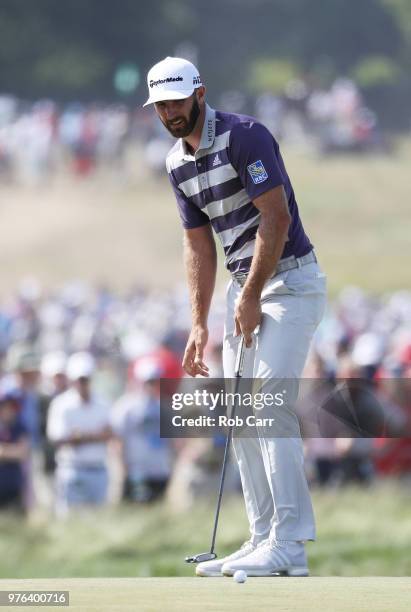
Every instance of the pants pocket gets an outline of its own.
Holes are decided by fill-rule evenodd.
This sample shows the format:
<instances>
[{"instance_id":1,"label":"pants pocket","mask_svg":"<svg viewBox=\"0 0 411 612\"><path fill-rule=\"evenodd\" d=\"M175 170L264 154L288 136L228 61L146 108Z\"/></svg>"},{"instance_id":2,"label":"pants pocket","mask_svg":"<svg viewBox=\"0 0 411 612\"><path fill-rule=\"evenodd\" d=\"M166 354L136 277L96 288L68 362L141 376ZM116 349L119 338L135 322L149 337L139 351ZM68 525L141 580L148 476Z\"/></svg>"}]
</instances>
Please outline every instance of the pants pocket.
<instances>
[{"instance_id":1,"label":"pants pocket","mask_svg":"<svg viewBox=\"0 0 411 612\"><path fill-rule=\"evenodd\" d=\"M271 301L273 297L281 295L294 295L296 292L294 288L288 284L287 280L289 276L290 271L286 271L277 275L273 278L268 280L265 285L261 294L261 303L263 303Z\"/></svg>"}]
</instances>

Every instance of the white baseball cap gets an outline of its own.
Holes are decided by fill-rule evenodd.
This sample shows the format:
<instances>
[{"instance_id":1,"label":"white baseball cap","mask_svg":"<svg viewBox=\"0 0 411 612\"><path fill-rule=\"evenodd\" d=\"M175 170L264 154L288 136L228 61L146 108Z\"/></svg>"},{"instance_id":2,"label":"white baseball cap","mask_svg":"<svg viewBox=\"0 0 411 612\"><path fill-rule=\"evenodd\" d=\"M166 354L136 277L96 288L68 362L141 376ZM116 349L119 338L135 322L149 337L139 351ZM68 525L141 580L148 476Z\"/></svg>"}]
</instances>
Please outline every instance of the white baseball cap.
<instances>
[{"instance_id":1,"label":"white baseball cap","mask_svg":"<svg viewBox=\"0 0 411 612\"><path fill-rule=\"evenodd\" d=\"M43 376L47 378L51 378L59 374L63 374L66 372L67 362L67 358L66 354L62 351L54 351L46 354L43 358L41 364L41 372Z\"/></svg>"},{"instance_id":2,"label":"white baseball cap","mask_svg":"<svg viewBox=\"0 0 411 612\"><path fill-rule=\"evenodd\" d=\"M93 373L95 369L95 363L94 359L90 353L81 351L73 354L68 358L66 373L68 378L73 381L77 380L81 378L90 378Z\"/></svg>"},{"instance_id":3,"label":"white baseball cap","mask_svg":"<svg viewBox=\"0 0 411 612\"><path fill-rule=\"evenodd\" d=\"M167 57L153 66L149 71L147 75L147 84L149 92L149 97L143 106L165 100L172 100L183 99L191 96L194 90L202 85L201 79L198 69L190 62L182 58L171 57Z\"/></svg>"}]
</instances>

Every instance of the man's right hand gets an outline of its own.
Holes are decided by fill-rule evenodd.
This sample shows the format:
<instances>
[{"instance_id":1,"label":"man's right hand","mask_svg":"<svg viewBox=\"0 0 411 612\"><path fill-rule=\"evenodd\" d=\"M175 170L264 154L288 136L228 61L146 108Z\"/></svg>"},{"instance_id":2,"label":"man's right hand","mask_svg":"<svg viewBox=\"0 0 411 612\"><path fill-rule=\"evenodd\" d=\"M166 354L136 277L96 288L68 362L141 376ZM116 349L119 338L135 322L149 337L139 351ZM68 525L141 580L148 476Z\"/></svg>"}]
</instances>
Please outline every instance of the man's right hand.
<instances>
[{"instance_id":1,"label":"man's right hand","mask_svg":"<svg viewBox=\"0 0 411 612\"><path fill-rule=\"evenodd\" d=\"M208 377L209 375L209 367L204 363L203 358L204 351L208 340L208 329L205 327L194 327L191 331L186 347L182 364L184 371L191 376L195 377L197 375Z\"/></svg>"}]
</instances>

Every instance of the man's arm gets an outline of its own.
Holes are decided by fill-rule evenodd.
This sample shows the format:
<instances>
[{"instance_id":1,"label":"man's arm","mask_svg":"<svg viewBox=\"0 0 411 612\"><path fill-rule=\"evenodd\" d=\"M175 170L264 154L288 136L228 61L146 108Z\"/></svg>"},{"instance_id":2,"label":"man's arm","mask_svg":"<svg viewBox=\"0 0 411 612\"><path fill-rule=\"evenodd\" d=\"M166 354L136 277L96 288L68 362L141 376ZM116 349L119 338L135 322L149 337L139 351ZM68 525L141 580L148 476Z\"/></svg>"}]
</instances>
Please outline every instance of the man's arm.
<instances>
[{"instance_id":1,"label":"man's arm","mask_svg":"<svg viewBox=\"0 0 411 612\"><path fill-rule=\"evenodd\" d=\"M193 229L186 229L184 235L184 259L190 297L192 316L192 328L183 359L183 368L191 376L201 375L208 376L208 368L203 361L203 354L208 338L207 321L215 284L217 261L216 249L211 226L207 224Z\"/></svg>"},{"instance_id":2,"label":"man's arm","mask_svg":"<svg viewBox=\"0 0 411 612\"><path fill-rule=\"evenodd\" d=\"M53 442L56 446L69 445L78 446L92 443L105 442L111 439L114 435L112 430L108 425L102 429L96 432L90 433L84 433L78 432L66 437L54 440Z\"/></svg>"},{"instance_id":3,"label":"man's arm","mask_svg":"<svg viewBox=\"0 0 411 612\"><path fill-rule=\"evenodd\" d=\"M15 442L9 443L0 443L0 462L17 461L21 462L27 459L29 455L30 449L28 438L25 436L19 440Z\"/></svg>"},{"instance_id":4,"label":"man's arm","mask_svg":"<svg viewBox=\"0 0 411 612\"><path fill-rule=\"evenodd\" d=\"M291 219L288 208L288 203L283 186L281 185L264 193L253 200L253 204L257 207L261 214L260 224L257 233L254 253L249 273L236 309L235 317L236 335L243 334L247 348L251 346L252 340L251 334L260 323L261 319L261 310L260 301L261 293L265 283L273 274L283 251L286 240Z\"/></svg>"}]
</instances>

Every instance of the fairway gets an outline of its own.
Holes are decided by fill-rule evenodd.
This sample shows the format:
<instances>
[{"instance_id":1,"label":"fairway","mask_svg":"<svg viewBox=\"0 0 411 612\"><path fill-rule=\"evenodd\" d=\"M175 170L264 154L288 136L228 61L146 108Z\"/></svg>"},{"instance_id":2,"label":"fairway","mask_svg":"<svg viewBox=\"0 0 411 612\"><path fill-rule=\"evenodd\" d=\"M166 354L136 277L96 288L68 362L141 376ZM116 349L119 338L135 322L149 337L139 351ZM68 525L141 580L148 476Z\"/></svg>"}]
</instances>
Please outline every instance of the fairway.
<instances>
[{"instance_id":1,"label":"fairway","mask_svg":"<svg viewBox=\"0 0 411 612\"><path fill-rule=\"evenodd\" d=\"M411 579L371 577L365 578L318 578L250 578L244 585L235 584L231 578L138 578L66 579L44 580L0 580L0 590L68 590L70 599L69 610L86 612L99 611L113 612L126 610L143 611L158 611L213 610L249 610L304 611L331 610L335 612L344 610L381 612L411 610ZM57 609L42 606L43 610ZM17 610L28 608L12 607Z\"/></svg>"}]
</instances>

